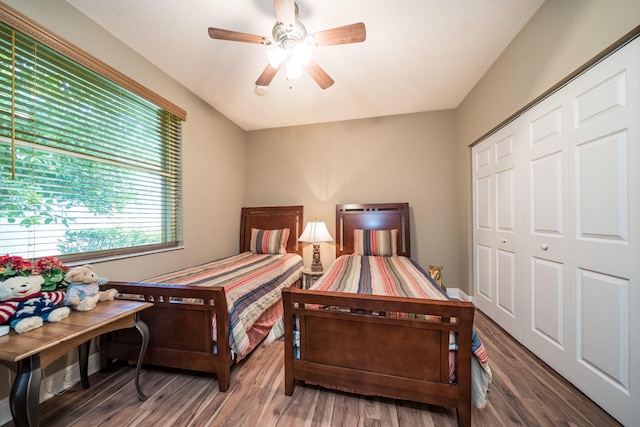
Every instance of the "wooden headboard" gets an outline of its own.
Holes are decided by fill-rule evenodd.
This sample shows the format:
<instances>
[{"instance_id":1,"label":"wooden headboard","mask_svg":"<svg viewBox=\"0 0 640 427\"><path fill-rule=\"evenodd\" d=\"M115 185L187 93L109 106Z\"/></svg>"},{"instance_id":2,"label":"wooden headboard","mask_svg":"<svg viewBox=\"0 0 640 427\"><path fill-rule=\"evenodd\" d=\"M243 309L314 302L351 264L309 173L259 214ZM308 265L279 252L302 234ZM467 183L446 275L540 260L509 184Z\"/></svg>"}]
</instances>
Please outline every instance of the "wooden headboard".
<instances>
[{"instance_id":1,"label":"wooden headboard","mask_svg":"<svg viewBox=\"0 0 640 427\"><path fill-rule=\"evenodd\" d=\"M379 230L398 229L398 255L410 257L410 231L409 208L408 203L385 203L381 204L342 204L336 205L336 258L343 255L354 253L354 242L353 229L374 229Z\"/></svg>"},{"instance_id":2,"label":"wooden headboard","mask_svg":"<svg viewBox=\"0 0 640 427\"><path fill-rule=\"evenodd\" d=\"M287 252L302 255L302 246L297 240L303 230L303 206L278 206L274 207L242 207L240 229L240 252L244 252L249 250L251 241L251 228L270 230L276 229L289 228L290 232L289 238L287 242Z\"/></svg>"}]
</instances>

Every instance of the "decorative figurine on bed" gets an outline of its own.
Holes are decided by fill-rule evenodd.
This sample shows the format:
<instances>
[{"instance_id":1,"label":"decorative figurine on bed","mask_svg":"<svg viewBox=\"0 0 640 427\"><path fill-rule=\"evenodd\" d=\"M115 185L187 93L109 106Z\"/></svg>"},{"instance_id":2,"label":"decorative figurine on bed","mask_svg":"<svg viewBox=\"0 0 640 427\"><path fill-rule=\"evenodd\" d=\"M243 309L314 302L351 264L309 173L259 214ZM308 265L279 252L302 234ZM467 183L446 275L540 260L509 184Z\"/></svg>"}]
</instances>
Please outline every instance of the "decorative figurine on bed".
<instances>
[{"instance_id":1,"label":"decorative figurine on bed","mask_svg":"<svg viewBox=\"0 0 640 427\"><path fill-rule=\"evenodd\" d=\"M434 280L441 288L442 290L446 292L446 287L442 284L442 280L441 273L443 266L441 266L429 265L429 274Z\"/></svg>"},{"instance_id":2,"label":"decorative figurine on bed","mask_svg":"<svg viewBox=\"0 0 640 427\"><path fill-rule=\"evenodd\" d=\"M12 277L0 283L0 324L8 323L17 333L23 333L41 327L45 321L52 322L57 322L69 316L70 308L61 306L65 299L65 292L59 291L42 292L41 288L44 283L44 278L38 274L28 276L18 276Z\"/></svg>"},{"instance_id":3,"label":"decorative figurine on bed","mask_svg":"<svg viewBox=\"0 0 640 427\"><path fill-rule=\"evenodd\" d=\"M89 264L72 268L66 273L64 281L68 283L67 287L65 304L77 311L89 311L96 307L97 303L101 301L113 300L117 293L117 289L111 289L104 291L100 291L100 286L108 282L108 278L99 278L94 271L93 267Z\"/></svg>"}]
</instances>

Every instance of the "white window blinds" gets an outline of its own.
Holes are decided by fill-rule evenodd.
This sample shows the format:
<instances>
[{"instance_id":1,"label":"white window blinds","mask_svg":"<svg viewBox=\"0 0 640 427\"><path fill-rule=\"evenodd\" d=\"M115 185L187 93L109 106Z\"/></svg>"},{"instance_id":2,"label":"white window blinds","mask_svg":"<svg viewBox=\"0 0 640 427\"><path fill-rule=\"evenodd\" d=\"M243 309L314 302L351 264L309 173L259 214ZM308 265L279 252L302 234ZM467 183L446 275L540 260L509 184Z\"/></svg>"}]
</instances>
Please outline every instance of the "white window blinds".
<instances>
[{"instance_id":1,"label":"white window blinds","mask_svg":"<svg viewBox=\"0 0 640 427\"><path fill-rule=\"evenodd\" d=\"M180 149L182 120L177 116L5 24L0 24L0 252L31 258L54 255L68 259L129 253L175 246L181 241L180 188L181 169Z\"/></svg>"}]
</instances>

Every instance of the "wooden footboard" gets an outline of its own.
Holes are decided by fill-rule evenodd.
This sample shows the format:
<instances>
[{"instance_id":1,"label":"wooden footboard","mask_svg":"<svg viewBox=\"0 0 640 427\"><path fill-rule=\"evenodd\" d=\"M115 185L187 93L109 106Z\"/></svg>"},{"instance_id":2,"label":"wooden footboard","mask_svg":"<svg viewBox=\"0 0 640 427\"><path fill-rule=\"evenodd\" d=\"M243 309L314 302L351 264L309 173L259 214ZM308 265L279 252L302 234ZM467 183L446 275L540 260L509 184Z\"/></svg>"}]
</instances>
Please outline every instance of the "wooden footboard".
<instances>
[{"instance_id":1,"label":"wooden footboard","mask_svg":"<svg viewBox=\"0 0 640 427\"><path fill-rule=\"evenodd\" d=\"M157 284L126 282L110 282L105 286L116 289L121 293L131 295L126 299L141 299L151 302L155 305L141 313L141 318L149 326L150 334L149 344L144 360L148 364L217 374L220 391L226 391L230 385L230 369L233 361L229 344L229 320L225 293L223 287L198 287L179 285ZM137 360L140 342L139 334L131 330L124 330L102 336L100 341L101 369L107 368L113 359L128 360ZM217 338L212 327L212 319L215 314L216 322ZM185 302L185 299L198 299L203 303ZM184 301L170 300L179 297Z\"/></svg>"},{"instance_id":2,"label":"wooden footboard","mask_svg":"<svg viewBox=\"0 0 640 427\"><path fill-rule=\"evenodd\" d=\"M364 394L409 400L456 408L458 424L465 427L471 425L471 348L474 307L470 302L423 300L406 298L306 290L289 288L283 290L285 337L285 395L293 394L296 379ZM449 332L456 332L458 345L456 374L457 382L449 384ZM294 330L299 330L299 358L294 343Z\"/></svg>"}]
</instances>

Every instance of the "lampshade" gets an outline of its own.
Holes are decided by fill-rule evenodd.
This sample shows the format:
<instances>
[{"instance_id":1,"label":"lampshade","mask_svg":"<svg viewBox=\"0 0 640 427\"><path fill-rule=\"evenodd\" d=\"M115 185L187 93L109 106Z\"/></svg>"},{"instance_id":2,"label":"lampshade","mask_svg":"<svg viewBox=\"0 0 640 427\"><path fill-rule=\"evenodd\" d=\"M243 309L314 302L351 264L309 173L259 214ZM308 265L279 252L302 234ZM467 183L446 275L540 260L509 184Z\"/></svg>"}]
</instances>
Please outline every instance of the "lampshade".
<instances>
[{"instance_id":1,"label":"lampshade","mask_svg":"<svg viewBox=\"0 0 640 427\"><path fill-rule=\"evenodd\" d=\"M325 223L321 221L313 221L307 223L305 228L302 234L298 239L299 242L313 243L334 241L329 232Z\"/></svg>"},{"instance_id":2,"label":"lampshade","mask_svg":"<svg viewBox=\"0 0 640 427\"><path fill-rule=\"evenodd\" d=\"M274 45L267 50L267 58L271 66L277 69L286 58L287 54L283 48L278 45Z\"/></svg>"},{"instance_id":3,"label":"lampshade","mask_svg":"<svg viewBox=\"0 0 640 427\"><path fill-rule=\"evenodd\" d=\"M310 45L305 42L299 42L294 45L291 49L291 60L295 61L299 66L303 67L307 65L310 61L311 57L311 49Z\"/></svg>"},{"instance_id":4,"label":"lampshade","mask_svg":"<svg viewBox=\"0 0 640 427\"><path fill-rule=\"evenodd\" d=\"M290 80L301 76L302 74L302 69L298 63L297 63L291 59L290 58L287 62L287 68L286 72L287 78L288 79Z\"/></svg>"}]
</instances>

